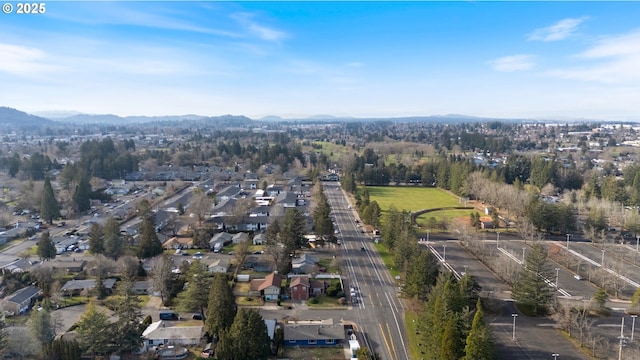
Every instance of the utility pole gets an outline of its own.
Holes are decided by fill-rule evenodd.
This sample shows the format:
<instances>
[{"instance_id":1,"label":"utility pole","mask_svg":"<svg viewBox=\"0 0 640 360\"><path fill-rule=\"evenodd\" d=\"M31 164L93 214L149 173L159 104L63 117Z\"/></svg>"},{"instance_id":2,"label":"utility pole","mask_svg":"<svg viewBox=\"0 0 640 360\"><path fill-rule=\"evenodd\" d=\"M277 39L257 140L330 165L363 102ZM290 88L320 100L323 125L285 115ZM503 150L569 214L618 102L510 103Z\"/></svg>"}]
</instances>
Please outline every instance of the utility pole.
<instances>
[{"instance_id":1,"label":"utility pole","mask_svg":"<svg viewBox=\"0 0 640 360\"><path fill-rule=\"evenodd\" d=\"M514 313L511 315L513 318L513 324L512 337L512 341L515 341L516 337L515 338L516 324L516 319L518 316L518 314Z\"/></svg>"},{"instance_id":2,"label":"utility pole","mask_svg":"<svg viewBox=\"0 0 640 360\"><path fill-rule=\"evenodd\" d=\"M622 317L621 322L621 329L620 340L619 349L618 360L622 360L622 351L624 339L623 333L624 327L624 317Z\"/></svg>"}]
</instances>

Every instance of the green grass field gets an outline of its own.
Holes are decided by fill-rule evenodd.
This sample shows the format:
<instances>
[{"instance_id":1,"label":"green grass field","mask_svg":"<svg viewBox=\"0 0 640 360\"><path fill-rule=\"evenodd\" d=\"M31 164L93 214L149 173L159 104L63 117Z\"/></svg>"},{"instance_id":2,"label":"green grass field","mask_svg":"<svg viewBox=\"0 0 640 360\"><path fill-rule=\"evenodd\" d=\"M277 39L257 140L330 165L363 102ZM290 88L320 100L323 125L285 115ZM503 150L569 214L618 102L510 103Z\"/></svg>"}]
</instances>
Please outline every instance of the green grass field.
<instances>
[{"instance_id":1,"label":"green grass field","mask_svg":"<svg viewBox=\"0 0 640 360\"><path fill-rule=\"evenodd\" d=\"M458 201L457 197L438 188L412 187L382 187L372 186L367 188L370 195L370 200L376 200L383 211L393 205L399 210L405 210L414 211L431 208L462 206Z\"/></svg>"},{"instance_id":2,"label":"green grass field","mask_svg":"<svg viewBox=\"0 0 640 360\"><path fill-rule=\"evenodd\" d=\"M424 227L428 227L428 219L432 217L436 217L436 222L445 219L449 222L453 219L458 218L463 218L468 219L471 212L474 212L475 210L468 209L470 210L448 210L429 212L422 215L416 219L417 224Z\"/></svg>"},{"instance_id":3,"label":"green grass field","mask_svg":"<svg viewBox=\"0 0 640 360\"><path fill-rule=\"evenodd\" d=\"M405 324L406 332L408 337L409 349L410 358L415 359L421 358L420 350L418 346L419 340L419 335L417 329L418 314L408 309L405 313Z\"/></svg>"},{"instance_id":4,"label":"green grass field","mask_svg":"<svg viewBox=\"0 0 640 360\"><path fill-rule=\"evenodd\" d=\"M329 157L333 161L338 161L341 155L351 155L355 152L361 153L362 151L359 152L349 147L328 142L317 141L313 143L317 145L322 145L322 149L312 149L315 151L319 151L323 153Z\"/></svg>"}]
</instances>

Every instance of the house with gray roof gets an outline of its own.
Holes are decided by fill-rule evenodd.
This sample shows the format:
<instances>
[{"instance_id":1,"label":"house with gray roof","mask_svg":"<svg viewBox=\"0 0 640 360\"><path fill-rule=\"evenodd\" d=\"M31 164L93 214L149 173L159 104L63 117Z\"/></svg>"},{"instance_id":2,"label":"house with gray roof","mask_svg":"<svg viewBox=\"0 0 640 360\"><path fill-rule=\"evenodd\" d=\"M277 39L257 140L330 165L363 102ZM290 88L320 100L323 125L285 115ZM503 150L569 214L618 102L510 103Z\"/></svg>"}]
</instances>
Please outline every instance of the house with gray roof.
<instances>
[{"instance_id":1,"label":"house with gray roof","mask_svg":"<svg viewBox=\"0 0 640 360\"><path fill-rule=\"evenodd\" d=\"M21 314L27 311L32 307L36 300L42 293L40 289L34 286L27 286L27 287L17 290L2 300L4 311L9 312L15 314Z\"/></svg>"},{"instance_id":2,"label":"house with gray roof","mask_svg":"<svg viewBox=\"0 0 640 360\"><path fill-rule=\"evenodd\" d=\"M96 279L87 279L85 280L71 280L64 284L61 290L65 296L76 296L80 294L84 291L91 291L95 287ZM103 287L109 291L112 291L117 279L109 278L104 280L103 281Z\"/></svg>"},{"instance_id":3,"label":"house with gray roof","mask_svg":"<svg viewBox=\"0 0 640 360\"><path fill-rule=\"evenodd\" d=\"M283 325L285 345L286 347L295 346L303 346L307 347L322 346L335 346L345 340L345 333L344 326L340 324L334 324L331 318L326 320L311 320L289 321Z\"/></svg>"},{"instance_id":4,"label":"house with gray roof","mask_svg":"<svg viewBox=\"0 0 640 360\"><path fill-rule=\"evenodd\" d=\"M151 324L143 331L142 336L144 342L142 351L148 351L159 345L169 346L170 345L191 346L199 344L200 341L204 335L204 328L202 325L192 326L172 326L171 322L161 320Z\"/></svg>"}]
</instances>

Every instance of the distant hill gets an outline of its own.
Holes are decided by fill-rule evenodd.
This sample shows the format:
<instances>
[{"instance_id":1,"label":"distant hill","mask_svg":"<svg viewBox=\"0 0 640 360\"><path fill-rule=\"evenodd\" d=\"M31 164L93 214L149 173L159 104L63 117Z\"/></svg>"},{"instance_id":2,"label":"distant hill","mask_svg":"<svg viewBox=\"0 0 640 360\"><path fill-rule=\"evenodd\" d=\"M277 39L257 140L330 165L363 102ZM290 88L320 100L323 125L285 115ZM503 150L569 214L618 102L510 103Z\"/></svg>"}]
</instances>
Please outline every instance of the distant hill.
<instances>
[{"instance_id":1,"label":"distant hill","mask_svg":"<svg viewBox=\"0 0 640 360\"><path fill-rule=\"evenodd\" d=\"M133 116L121 117L116 115L106 114L100 115L78 114L72 116L55 118L55 121L71 123L94 124L102 124L123 125L135 123L160 122L172 122L184 120L199 120L205 118L204 116L194 115L168 116Z\"/></svg>"},{"instance_id":2,"label":"distant hill","mask_svg":"<svg viewBox=\"0 0 640 360\"><path fill-rule=\"evenodd\" d=\"M6 107L0 107L0 125L11 127L22 127L41 126L45 126L54 124L54 122L48 119L32 115L26 113L12 108Z\"/></svg>"}]
</instances>

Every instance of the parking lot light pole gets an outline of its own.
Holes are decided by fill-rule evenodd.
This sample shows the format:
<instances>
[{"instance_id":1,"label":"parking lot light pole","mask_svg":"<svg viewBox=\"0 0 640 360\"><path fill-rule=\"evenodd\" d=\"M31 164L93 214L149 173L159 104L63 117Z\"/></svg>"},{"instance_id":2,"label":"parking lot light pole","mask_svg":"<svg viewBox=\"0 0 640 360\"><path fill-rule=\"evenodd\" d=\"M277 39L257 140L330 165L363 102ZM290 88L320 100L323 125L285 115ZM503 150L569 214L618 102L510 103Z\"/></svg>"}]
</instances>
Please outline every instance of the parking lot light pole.
<instances>
[{"instance_id":1,"label":"parking lot light pole","mask_svg":"<svg viewBox=\"0 0 640 360\"><path fill-rule=\"evenodd\" d=\"M559 355L558 353L553 353L552 355L554 359L554 360L558 360L557 359Z\"/></svg>"},{"instance_id":2,"label":"parking lot light pole","mask_svg":"<svg viewBox=\"0 0 640 360\"><path fill-rule=\"evenodd\" d=\"M515 341L516 327L516 319L518 315L518 314L513 313L511 316L513 317L513 321L512 336L512 341Z\"/></svg>"},{"instance_id":3,"label":"parking lot light pole","mask_svg":"<svg viewBox=\"0 0 640 360\"><path fill-rule=\"evenodd\" d=\"M638 315L631 315L632 321L632 332L631 334L630 341L633 341L634 336L635 324L635 320L637 316Z\"/></svg>"}]
</instances>

